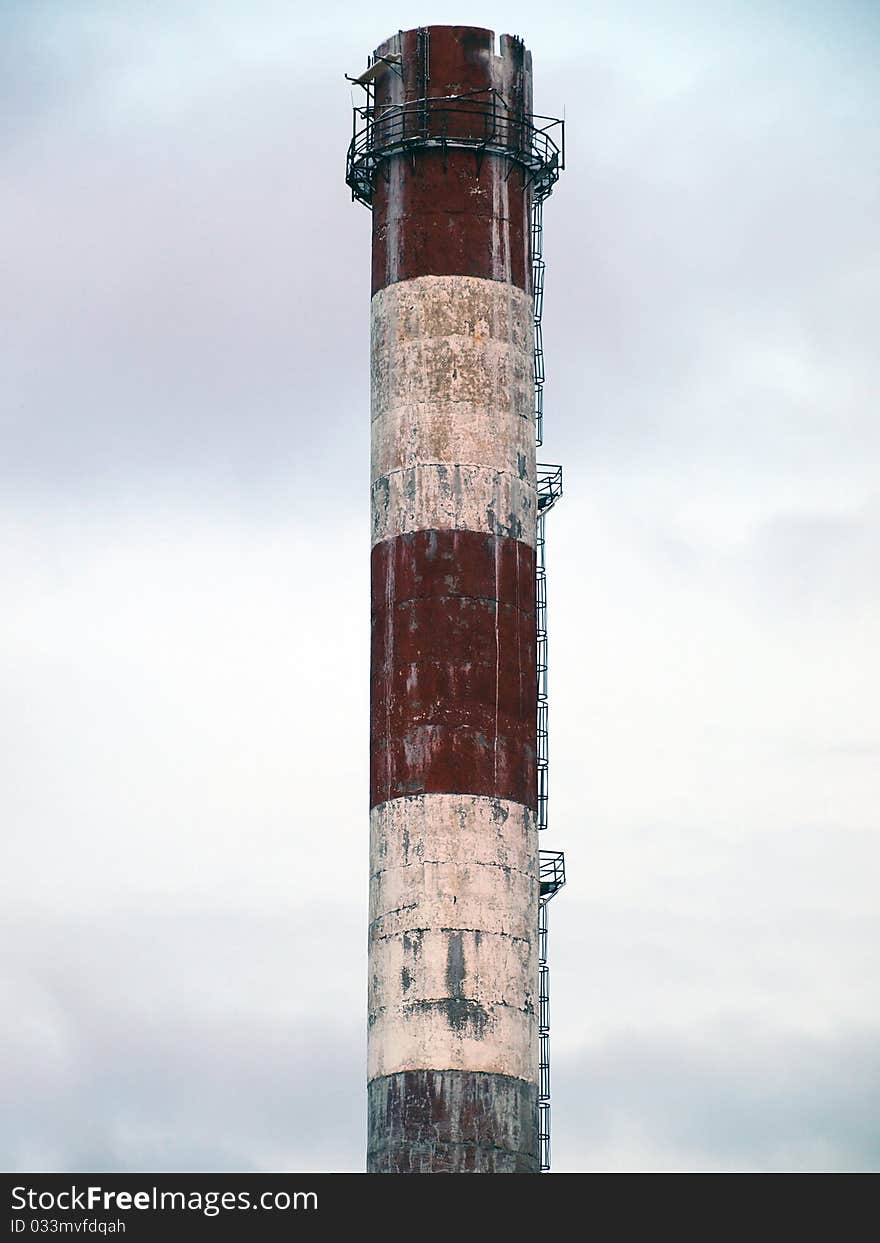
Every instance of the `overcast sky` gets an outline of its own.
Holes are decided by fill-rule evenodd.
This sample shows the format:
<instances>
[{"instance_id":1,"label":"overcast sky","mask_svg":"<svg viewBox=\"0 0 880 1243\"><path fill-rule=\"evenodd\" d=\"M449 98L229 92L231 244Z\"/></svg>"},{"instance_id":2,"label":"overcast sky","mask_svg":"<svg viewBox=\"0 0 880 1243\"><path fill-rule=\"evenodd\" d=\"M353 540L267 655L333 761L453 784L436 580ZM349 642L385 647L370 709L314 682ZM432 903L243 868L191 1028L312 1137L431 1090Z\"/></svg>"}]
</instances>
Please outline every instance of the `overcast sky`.
<instances>
[{"instance_id":1,"label":"overcast sky","mask_svg":"<svg viewBox=\"0 0 880 1243\"><path fill-rule=\"evenodd\" d=\"M368 783L369 213L351 202L343 179L353 74L389 33L422 23L473 23L524 36L534 55L537 111L567 116L568 168L545 210L546 461L564 463L566 494L549 521L552 824L543 846L566 849L570 880L551 913L554 1169L864 1170L880 1168L880 1016L878 986L880 503L877 5L870 2L663 2L305 5L289 0L6 0L0 6L0 775L5 865L0 870L0 1166L7 1170L361 1170L364 1150Z\"/></svg>"}]
</instances>

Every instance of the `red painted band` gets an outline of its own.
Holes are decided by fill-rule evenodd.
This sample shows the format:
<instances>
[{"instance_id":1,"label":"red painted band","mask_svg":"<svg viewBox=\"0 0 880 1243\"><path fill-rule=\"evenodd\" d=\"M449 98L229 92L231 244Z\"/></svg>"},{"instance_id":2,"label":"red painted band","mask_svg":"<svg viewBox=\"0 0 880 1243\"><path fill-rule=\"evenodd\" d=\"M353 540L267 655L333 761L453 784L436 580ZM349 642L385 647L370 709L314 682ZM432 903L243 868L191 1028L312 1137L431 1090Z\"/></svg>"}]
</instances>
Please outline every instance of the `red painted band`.
<instances>
[{"instance_id":1,"label":"red painted band","mask_svg":"<svg viewBox=\"0 0 880 1243\"><path fill-rule=\"evenodd\" d=\"M421 531L378 543L372 553L371 805L413 793L468 793L507 799L536 808L535 552L517 540L468 531Z\"/></svg>"},{"instance_id":2,"label":"red painted band","mask_svg":"<svg viewBox=\"0 0 880 1243\"><path fill-rule=\"evenodd\" d=\"M390 284L425 275L458 275L506 281L530 293L529 194L524 191L522 170L517 166L511 172L506 161L496 157L485 157L480 167L472 151L419 151L412 160L397 157L385 166L388 179L380 172L377 177L373 205L372 294Z\"/></svg>"},{"instance_id":3,"label":"red painted band","mask_svg":"<svg viewBox=\"0 0 880 1243\"><path fill-rule=\"evenodd\" d=\"M420 530L380 542L371 550L373 611L394 603L432 597L470 597L501 601L535 615L534 550L520 541L483 532L452 530Z\"/></svg>"},{"instance_id":4,"label":"red painted band","mask_svg":"<svg viewBox=\"0 0 880 1243\"><path fill-rule=\"evenodd\" d=\"M530 235L529 222L531 199L521 168L501 155L471 150L426 148L413 141L408 152L382 161L374 177L372 293L392 283L425 275L462 275L511 282L530 293L531 286ZM497 132L496 111L504 134L516 135L516 124L531 116L531 66L521 42L506 39L502 58L495 54L493 32L483 28L436 26L402 32L378 48L376 56L400 56L399 63L378 75L375 93L375 136L377 144L404 136L437 138L442 135L479 140ZM421 114L415 105L426 97L435 102Z\"/></svg>"},{"instance_id":5,"label":"red painted band","mask_svg":"<svg viewBox=\"0 0 880 1243\"><path fill-rule=\"evenodd\" d=\"M377 80L376 107L381 107L392 100L411 102L428 95L437 97L471 93L499 84L492 81L492 58L495 52L495 35L491 29L466 26L433 25L399 32L380 45L375 52L376 57L400 55L401 61L397 69L384 74Z\"/></svg>"}]
</instances>

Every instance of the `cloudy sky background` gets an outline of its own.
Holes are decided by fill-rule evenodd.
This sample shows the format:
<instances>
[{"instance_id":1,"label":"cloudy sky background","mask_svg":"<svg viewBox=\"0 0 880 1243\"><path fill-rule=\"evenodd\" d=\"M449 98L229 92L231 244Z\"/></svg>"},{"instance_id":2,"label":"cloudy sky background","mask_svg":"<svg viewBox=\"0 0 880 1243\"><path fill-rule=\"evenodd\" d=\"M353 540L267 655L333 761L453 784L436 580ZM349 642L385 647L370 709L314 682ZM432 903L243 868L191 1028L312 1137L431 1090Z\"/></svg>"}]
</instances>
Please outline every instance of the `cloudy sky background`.
<instances>
[{"instance_id":1,"label":"cloudy sky background","mask_svg":"<svg viewBox=\"0 0 880 1243\"><path fill-rule=\"evenodd\" d=\"M543 845L566 850L571 883L552 907L554 1169L863 1170L880 1168L878 986L880 502L877 6L869 3L670 3L302 5L292 0L5 0L0 7L0 779L5 864L0 872L0 1167L9 1170L357 1170L363 1166L367 830L369 218L342 182L352 100L344 78L392 31L427 22L469 22L524 35L535 57L538 110L567 115L569 168L546 209L546 460L565 464L566 495L549 526L552 826Z\"/></svg>"}]
</instances>

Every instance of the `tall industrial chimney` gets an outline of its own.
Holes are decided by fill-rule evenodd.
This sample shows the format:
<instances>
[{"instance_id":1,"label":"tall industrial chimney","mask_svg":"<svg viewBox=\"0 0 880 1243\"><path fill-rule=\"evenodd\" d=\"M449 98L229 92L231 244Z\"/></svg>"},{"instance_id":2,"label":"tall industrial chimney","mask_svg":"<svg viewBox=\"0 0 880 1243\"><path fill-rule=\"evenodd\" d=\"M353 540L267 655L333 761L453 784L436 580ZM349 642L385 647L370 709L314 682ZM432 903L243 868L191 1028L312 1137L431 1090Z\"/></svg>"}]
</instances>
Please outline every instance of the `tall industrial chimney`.
<instances>
[{"instance_id":1,"label":"tall industrial chimney","mask_svg":"<svg viewBox=\"0 0 880 1243\"><path fill-rule=\"evenodd\" d=\"M503 35L497 55L493 32L481 28L433 26L398 33L379 47L356 82L367 94L357 110L346 175L354 197L372 207L371 399L372 631L371 687L368 1169L373 1172L536 1172L547 1163L546 955L539 956L539 908L563 881L561 854L539 859L537 828L546 817L546 658L536 582L543 586L543 563L535 561L545 510L560 493L561 471L536 471L536 402L543 377L540 347L540 207L562 167L561 124L532 116L531 57L519 39Z\"/></svg>"}]
</instances>

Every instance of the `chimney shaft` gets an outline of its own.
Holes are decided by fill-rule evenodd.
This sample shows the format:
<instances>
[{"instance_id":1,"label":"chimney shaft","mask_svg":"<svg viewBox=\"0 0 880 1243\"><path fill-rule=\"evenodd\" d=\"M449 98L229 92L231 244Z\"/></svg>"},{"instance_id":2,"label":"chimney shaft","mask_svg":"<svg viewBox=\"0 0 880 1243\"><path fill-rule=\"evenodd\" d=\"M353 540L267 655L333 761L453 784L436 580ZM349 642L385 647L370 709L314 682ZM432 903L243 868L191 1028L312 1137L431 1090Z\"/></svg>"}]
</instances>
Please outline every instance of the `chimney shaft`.
<instances>
[{"instance_id":1,"label":"chimney shaft","mask_svg":"<svg viewBox=\"0 0 880 1243\"><path fill-rule=\"evenodd\" d=\"M367 83L367 110L349 155L349 185L372 208L371 399L372 629L371 690L368 1169L373 1172L538 1172L538 847L536 825L536 687L535 552L537 515L530 220L537 173L532 128L531 59L520 40L502 35L500 56L491 30L435 26L399 33L376 49Z\"/></svg>"}]
</instances>

